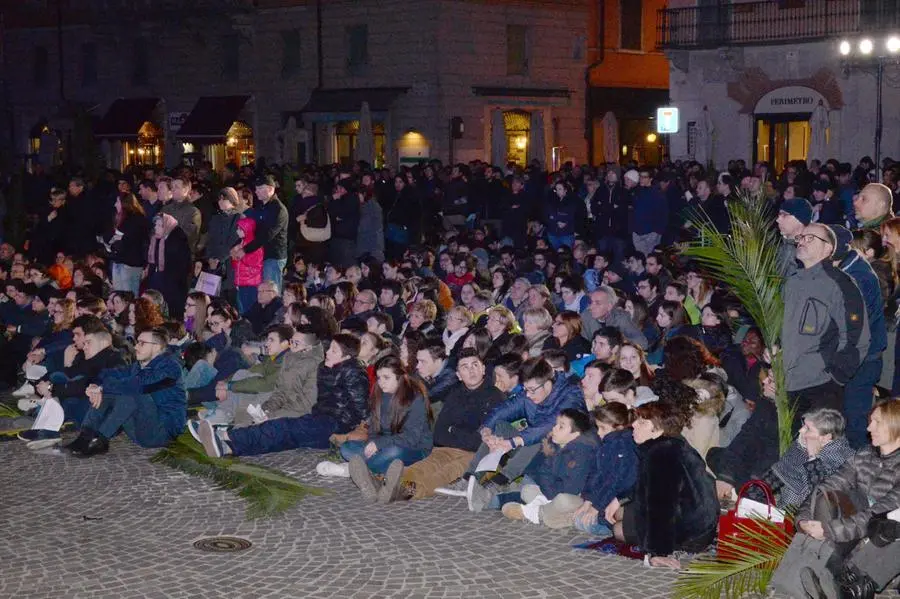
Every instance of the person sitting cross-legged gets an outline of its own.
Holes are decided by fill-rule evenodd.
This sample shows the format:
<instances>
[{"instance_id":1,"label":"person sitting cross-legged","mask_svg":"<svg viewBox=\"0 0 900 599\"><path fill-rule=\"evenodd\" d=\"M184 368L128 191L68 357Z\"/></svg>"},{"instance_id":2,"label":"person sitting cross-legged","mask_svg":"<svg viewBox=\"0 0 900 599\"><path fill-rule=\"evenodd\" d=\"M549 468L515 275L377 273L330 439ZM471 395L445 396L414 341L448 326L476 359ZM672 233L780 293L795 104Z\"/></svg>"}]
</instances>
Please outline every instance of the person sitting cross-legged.
<instances>
[{"instance_id":1,"label":"person sitting cross-legged","mask_svg":"<svg viewBox=\"0 0 900 599\"><path fill-rule=\"evenodd\" d=\"M182 369L176 357L168 352L168 336L164 329L155 328L139 334L135 347L135 361L131 366L103 371L100 376L101 385L90 385L86 391L91 407L83 421L80 435L65 448L81 458L107 452L110 440L121 430L141 447L161 447L179 435L184 428L187 404Z\"/></svg>"},{"instance_id":2,"label":"person sitting cross-legged","mask_svg":"<svg viewBox=\"0 0 900 599\"><path fill-rule=\"evenodd\" d=\"M360 340L351 335L342 333L334 336L325 355L325 360L317 374L317 400L309 414L295 418L280 418L266 421L260 424L243 428L214 430L212 425L206 421L191 424L193 434L202 443L207 454L211 457L233 454L237 456L262 454L303 447L328 449L331 435L348 433L368 417L369 380L365 370L357 358L360 346Z\"/></svg>"},{"instance_id":3,"label":"person sitting cross-legged","mask_svg":"<svg viewBox=\"0 0 900 599\"><path fill-rule=\"evenodd\" d=\"M505 486L523 474L525 470L541 449L541 441L555 425L557 416L563 409L568 408L585 411L584 396L578 381L571 379L564 373L555 373L551 365L543 358L534 358L523 362L519 377L524 392L501 404L485 420L481 430L482 443L469 466L468 474L474 474L481 460L491 452L500 451L510 452L506 463L496 474L488 473L482 478L483 484L474 477L469 476L468 497L470 511L480 512L491 503L495 495ZM525 419L526 428L520 431L513 427L512 422Z\"/></svg>"},{"instance_id":4,"label":"person sitting cross-legged","mask_svg":"<svg viewBox=\"0 0 900 599\"><path fill-rule=\"evenodd\" d=\"M526 469L524 483L520 492L521 504L517 501L503 502L501 497L503 515L514 520L526 520L535 524L546 523L542 515L543 509L558 499L564 502L568 497L578 499L594 466L593 458L597 447L597 439L591 430L591 419L585 412L568 407L560 412L548 438L543 439L542 449Z\"/></svg>"},{"instance_id":5,"label":"person sitting cross-legged","mask_svg":"<svg viewBox=\"0 0 900 599\"><path fill-rule=\"evenodd\" d=\"M377 381L369 400L370 414L367 440L347 440L340 447L341 456L349 462L348 469L349 475L367 501L387 503L393 498L382 490L398 488L395 482L401 475L404 467L424 459L430 452L433 444L431 427L433 420L426 390L421 383L406 372L401 361L396 356L386 356L377 362L375 366ZM385 486L381 485L374 475L384 474Z\"/></svg>"},{"instance_id":6,"label":"person sitting cross-legged","mask_svg":"<svg viewBox=\"0 0 900 599\"><path fill-rule=\"evenodd\" d=\"M464 494L465 481L462 477L481 441L479 431L488 413L503 400L503 393L495 387L486 375L486 366L475 348L463 348L460 352L456 370L461 383L446 399L435 423L433 437L434 447L428 457L404 469L399 477L386 477L386 485L380 493L387 501L398 499L420 499L433 496L437 488L455 481L458 496Z\"/></svg>"}]
</instances>

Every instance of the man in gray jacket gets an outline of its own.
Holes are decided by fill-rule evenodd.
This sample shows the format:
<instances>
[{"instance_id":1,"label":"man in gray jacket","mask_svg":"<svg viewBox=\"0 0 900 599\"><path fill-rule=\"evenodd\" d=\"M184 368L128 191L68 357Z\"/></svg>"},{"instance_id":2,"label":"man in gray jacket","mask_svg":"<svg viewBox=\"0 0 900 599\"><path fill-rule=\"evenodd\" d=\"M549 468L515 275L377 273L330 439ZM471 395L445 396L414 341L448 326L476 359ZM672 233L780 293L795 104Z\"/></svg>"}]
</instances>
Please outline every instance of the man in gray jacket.
<instances>
[{"instance_id":1,"label":"man in gray jacket","mask_svg":"<svg viewBox=\"0 0 900 599\"><path fill-rule=\"evenodd\" d=\"M609 326L618 329L626 339L646 350L648 346L647 338L634 323L626 311L616 307L617 297L614 289L603 284L590 294L590 303L588 308L581 313L582 329L582 336L588 340L592 340L594 332L604 326Z\"/></svg>"},{"instance_id":2,"label":"man in gray jacket","mask_svg":"<svg viewBox=\"0 0 900 599\"><path fill-rule=\"evenodd\" d=\"M317 370L324 360L324 349L313 332L302 330L294 333L291 341L290 352L286 355L271 396L261 406L269 419L289 417L298 417L309 414L317 399Z\"/></svg>"},{"instance_id":3,"label":"man in gray jacket","mask_svg":"<svg viewBox=\"0 0 900 599\"><path fill-rule=\"evenodd\" d=\"M186 235L192 252L196 252L200 236L201 220L201 214L198 208L189 201L191 182L188 178L174 178L172 182L172 201L168 202L160 209L160 213L172 215Z\"/></svg>"},{"instance_id":4,"label":"man in gray jacket","mask_svg":"<svg viewBox=\"0 0 900 599\"><path fill-rule=\"evenodd\" d=\"M804 267L789 275L785 283L782 339L786 386L795 414L794 429L799 430L801 415L815 409L830 408L842 411L844 394L843 387L852 376L867 353L870 339L866 310L862 295L852 278L833 266L831 261L836 244L834 233L825 225L809 224L797 238L797 258Z\"/></svg>"}]
</instances>

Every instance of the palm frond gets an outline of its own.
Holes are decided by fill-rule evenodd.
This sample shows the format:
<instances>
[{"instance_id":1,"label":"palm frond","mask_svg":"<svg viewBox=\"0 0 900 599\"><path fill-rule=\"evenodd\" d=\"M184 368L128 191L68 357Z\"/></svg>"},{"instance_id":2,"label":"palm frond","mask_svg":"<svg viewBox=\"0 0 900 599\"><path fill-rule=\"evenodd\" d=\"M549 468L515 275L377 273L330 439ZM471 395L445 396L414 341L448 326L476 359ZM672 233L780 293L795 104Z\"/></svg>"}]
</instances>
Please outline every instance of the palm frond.
<instances>
[{"instance_id":1,"label":"palm frond","mask_svg":"<svg viewBox=\"0 0 900 599\"><path fill-rule=\"evenodd\" d=\"M742 304L761 331L765 344L771 348L778 344L783 320L782 278L778 264L778 252L781 242L774 226L775 214L761 190L755 193L744 190L738 192L738 199L728 205L731 233L727 235L720 233L702 207L694 209L687 220L699 233L698 240L687 244L681 251L684 255L694 259L708 272L709 276L725 285ZM792 442L791 426L793 419L784 384L783 362L776 358L773 365L779 394L775 401L778 414L780 451L785 452Z\"/></svg>"},{"instance_id":2,"label":"palm frond","mask_svg":"<svg viewBox=\"0 0 900 599\"><path fill-rule=\"evenodd\" d=\"M253 519L275 516L291 508L307 495L323 495L329 492L320 488L307 486L277 470L257 465L242 462L235 458L210 458L189 433L183 433L168 446L153 456L150 461L170 466L191 475L207 478L215 482L219 488L237 491L238 495L247 501L247 519Z\"/></svg>"},{"instance_id":3,"label":"palm frond","mask_svg":"<svg viewBox=\"0 0 900 599\"><path fill-rule=\"evenodd\" d=\"M725 550L729 555L728 559L712 556L702 556L691 562L680 575L673 588L673 598L678 599L737 599L751 593L764 594L774 572L789 547L792 538L776 525L764 519L754 518L754 526L737 525L737 529L744 535L739 541L725 539L720 542L719 551Z\"/></svg>"},{"instance_id":4,"label":"palm frond","mask_svg":"<svg viewBox=\"0 0 900 599\"><path fill-rule=\"evenodd\" d=\"M0 403L0 418L19 418L23 416L22 412L16 408L10 405L4 403Z\"/></svg>"}]
</instances>

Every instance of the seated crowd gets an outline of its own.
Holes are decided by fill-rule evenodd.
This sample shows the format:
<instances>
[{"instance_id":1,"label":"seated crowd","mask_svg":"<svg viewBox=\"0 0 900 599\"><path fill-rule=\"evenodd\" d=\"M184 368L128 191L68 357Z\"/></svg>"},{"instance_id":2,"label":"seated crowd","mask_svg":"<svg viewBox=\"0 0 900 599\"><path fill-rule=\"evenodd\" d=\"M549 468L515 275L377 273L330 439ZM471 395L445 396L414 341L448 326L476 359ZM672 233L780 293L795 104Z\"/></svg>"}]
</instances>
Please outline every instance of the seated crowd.
<instances>
[{"instance_id":1,"label":"seated crowd","mask_svg":"<svg viewBox=\"0 0 900 599\"><path fill-rule=\"evenodd\" d=\"M738 200L732 180L759 187L760 179L737 168L718 177L715 198L698 164L683 164L652 172L598 173L578 168L509 176L509 194L496 198L499 229L471 220L456 225L423 191L435 175L435 164L396 178L364 170L307 173L297 180L297 197L286 207L271 176L229 180L207 206L196 195L205 185L184 168L175 179L144 172L138 202L125 176L110 199L84 199L85 182L75 177L66 191L51 190L48 208L36 211L27 249L1 245L0 380L34 419L19 436L33 449L56 445L64 422L74 423L79 435L64 448L82 458L104 453L119 431L142 447L162 447L187 429L211 457L246 456L303 448L338 450L341 460L319 463L318 474L351 478L366 501L388 503L447 495L463 497L471 512L495 509L510 519L619 539L648 553L650 564L678 568L677 552L702 552L715 540L721 504L751 479L768 481L780 506L798 509L799 528L811 536L846 543L864 538L868 519L900 508L900 400L875 401L896 277L891 248L900 241L900 220L869 212L892 200L890 188L866 186L858 195L854 217L825 224L821 197L815 207L797 194L800 182L765 189L778 211L785 306L782 348L766 348L762 333L735 296L668 248L695 233L674 214L687 188L706 190L692 206L715 210ZM788 395L795 409L796 444L780 456L772 363L777 351L784 359ZM808 510L816 486L863 494L854 516L822 520ZM75 223L79 201L108 207L108 220L90 223L97 241L53 224L57 219ZM410 203L409 220L384 223L381 204L393 190L388 206ZM312 234L323 206L332 222L329 240ZM669 216L650 219L653 203L661 201ZM565 215L585 210L587 228ZM609 220L622 205L630 224ZM377 224L377 244L370 240L370 208ZM457 166L443 192L452 193ZM515 198L529 183L529 199ZM850 233L857 221L869 227Z\"/></svg>"}]
</instances>

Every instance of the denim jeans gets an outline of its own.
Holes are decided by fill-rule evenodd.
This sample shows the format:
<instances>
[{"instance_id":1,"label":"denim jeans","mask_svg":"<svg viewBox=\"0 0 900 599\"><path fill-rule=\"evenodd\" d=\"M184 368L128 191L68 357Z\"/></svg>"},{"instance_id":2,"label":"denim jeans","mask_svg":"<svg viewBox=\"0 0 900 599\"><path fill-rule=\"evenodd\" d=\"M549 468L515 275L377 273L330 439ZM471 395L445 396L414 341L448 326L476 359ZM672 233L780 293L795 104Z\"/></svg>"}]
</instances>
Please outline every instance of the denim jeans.
<instances>
[{"instance_id":1,"label":"denim jeans","mask_svg":"<svg viewBox=\"0 0 900 599\"><path fill-rule=\"evenodd\" d=\"M68 397L60 400L60 404L64 412L64 417L66 422L73 422L80 427L91 407L89 402L86 397Z\"/></svg>"},{"instance_id":2,"label":"denim jeans","mask_svg":"<svg viewBox=\"0 0 900 599\"><path fill-rule=\"evenodd\" d=\"M846 436L851 446L855 449L860 449L868 444L868 415L874 403L874 388L880 378L882 370L882 358L878 358L864 361L844 387L844 406L843 411L846 421Z\"/></svg>"},{"instance_id":3,"label":"denim jeans","mask_svg":"<svg viewBox=\"0 0 900 599\"><path fill-rule=\"evenodd\" d=\"M136 267L114 262L112 265L112 282L114 291L129 291L133 293L135 297L139 296L139 291L143 273L143 267Z\"/></svg>"},{"instance_id":4,"label":"denim jeans","mask_svg":"<svg viewBox=\"0 0 900 599\"><path fill-rule=\"evenodd\" d=\"M356 455L363 456L370 470L375 474L384 474L392 462L398 459L402 461L405 467L411 465L425 458L430 453L422 450L412 450L394 446L390 446L378 451L369 458L365 458L363 454L364 449L368 442L358 441L348 441L341 445L340 452L344 460L348 461Z\"/></svg>"},{"instance_id":5,"label":"denim jeans","mask_svg":"<svg viewBox=\"0 0 900 599\"><path fill-rule=\"evenodd\" d=\"M298 418L281 418L267 421L259 425L229 430L229 444L234 455L256 455L300 448L310 448L327 449L330 444L329 437L340 430L339 423L331 417L317 414L308 414Z\"/></svg>"},{"instance_id":6,"label":"denim jeans","mask_svg":"<svg viewBox=\"0 0 900 599\"><path fill-rule=\"evenodd\" d=\"M612 530L605 518L603 510L599 511L597 522L591 525L587 524L579 517L575 517L574 522L575 529L597 537L607 537L612 536Z\"/></svg>"},{"instance_id":7,"label":"denim jeans","mask_svg":"<svg viewBox=\"0 0 900 599\"><path fill-rule=\"evenodd\" d=\"M256 303L258 294L257 287L251 286L240 286L237 291L237 307L239 314L244 315Z\"/></svg>"},{"instance_id":8,"label":"denim jeans","mask_svg":"<svg viewBox=\"0 0 900 599\"><path fill-rule=\"evenodd\" d=\"M272 282L276 285L278 294L281 293L283 281L283 272L286 266L287 260L285 259L265 259L263 263L263 280Z\"/></svg>"},{"instance_id":9,"label":"denim jeans","mask_svg":"<svg viewBox=\"0 0 900 599\"><path fill-rule=\"evenodd\" d=\"M99 408L89 410L82 423L82 429L90 429L109 439L113 438L122 429L129 438L142 447L162 447L170 441L170 437L159 418L156 404L151 395L105 395Z\"/></svg>"}]
</instances>

